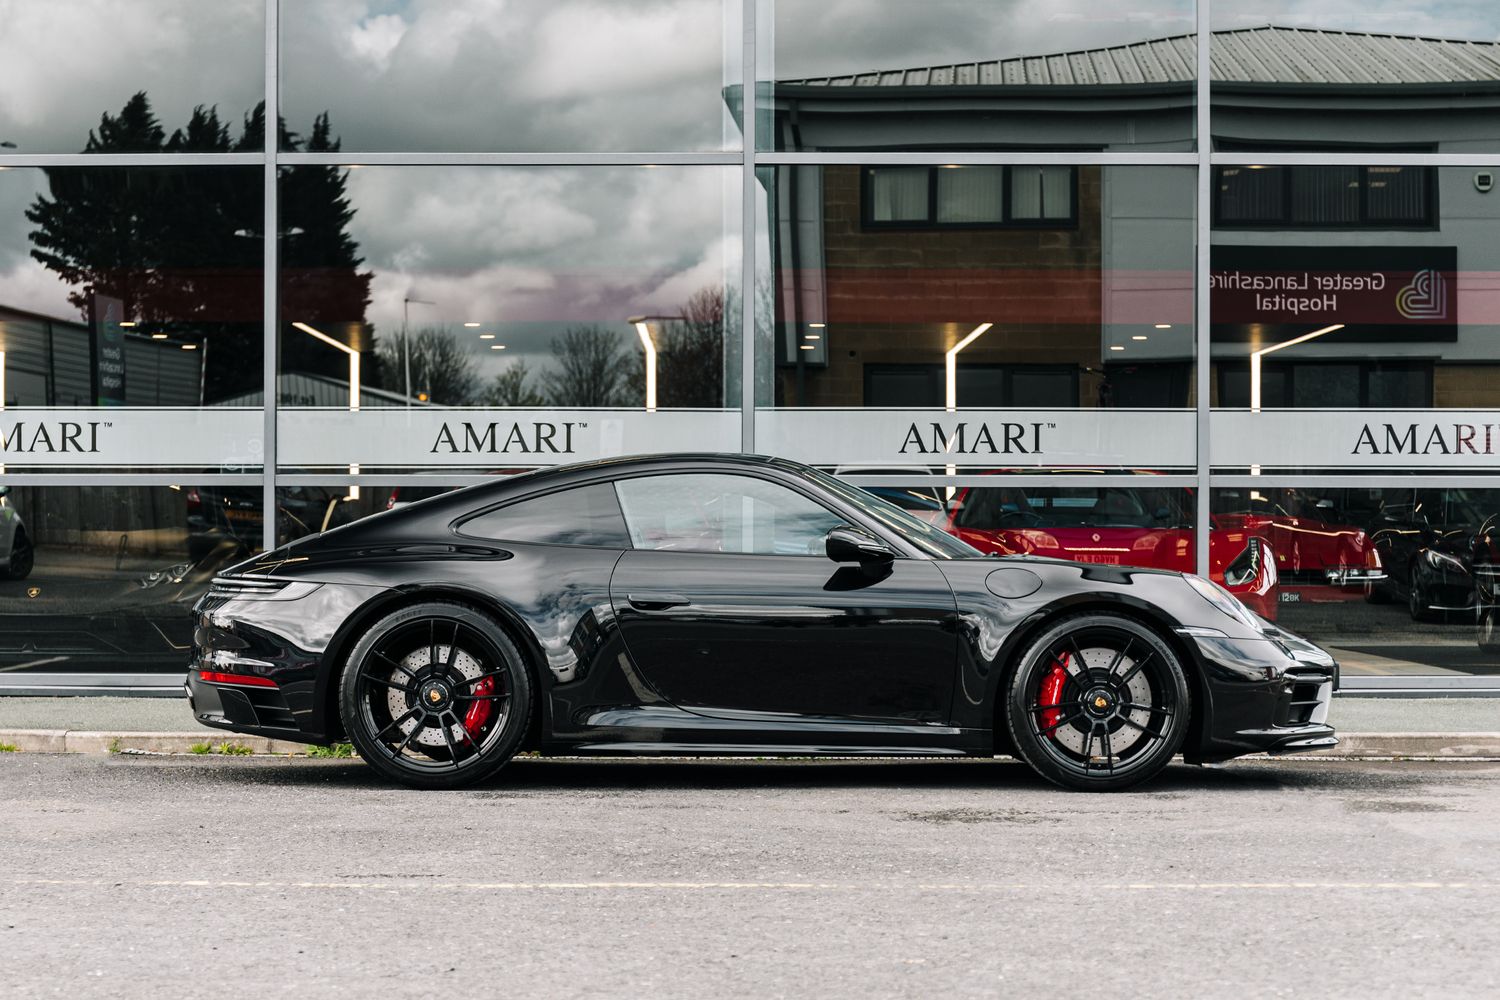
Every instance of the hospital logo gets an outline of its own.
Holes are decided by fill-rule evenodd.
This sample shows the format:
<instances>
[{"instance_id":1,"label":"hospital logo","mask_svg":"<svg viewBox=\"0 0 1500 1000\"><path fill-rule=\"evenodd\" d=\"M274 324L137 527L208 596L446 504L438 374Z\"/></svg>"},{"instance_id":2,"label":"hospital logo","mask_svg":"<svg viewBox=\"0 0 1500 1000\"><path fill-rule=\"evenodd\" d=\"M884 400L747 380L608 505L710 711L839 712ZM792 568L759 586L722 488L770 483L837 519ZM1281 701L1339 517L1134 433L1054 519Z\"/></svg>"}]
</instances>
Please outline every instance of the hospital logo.
<instances>
[{"instance_id":1,"label":"hospital logo","mask_svg":"<svg viewBox=\"0 0 1500 1000\"><path fill-rule=\"evenodd\" d=\"M1442 273L1434 269L1424 269L1415 272L1410 282L1399 290L1396 297L1397 310L1405 319L1447 319L1447 300L1446 283Z\"/></svg>"}]
</instances>

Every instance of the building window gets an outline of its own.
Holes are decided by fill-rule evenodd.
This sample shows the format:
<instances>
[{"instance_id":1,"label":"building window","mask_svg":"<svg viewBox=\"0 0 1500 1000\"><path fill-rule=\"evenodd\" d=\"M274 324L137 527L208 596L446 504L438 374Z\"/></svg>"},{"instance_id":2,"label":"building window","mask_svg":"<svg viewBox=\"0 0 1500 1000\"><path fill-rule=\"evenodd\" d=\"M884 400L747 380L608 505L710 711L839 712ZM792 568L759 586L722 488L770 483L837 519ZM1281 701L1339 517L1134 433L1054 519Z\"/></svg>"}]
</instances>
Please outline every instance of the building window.
<instances>
[{"instance_id":1,"label":"building window","mask_svg":"<svg viewBox=\"0 0 1500 1000\"><path fill-rule=\"evenodd\" d=\"M954 387L958 405L968 408L1005 407L1077 407L1079 403L1078 369L1074 366L1056 365L1010 365L976 364L957 367ZM864 365L864 405L874 407L939 407L946 404L945 366L941 364L891 364L878 363Z\"/></svg>"},{"instance_id":2,"label":"building window","mask_svg":"<svg viewBox=\"0 0 1500 1000\"><path fill-rule=\"evenodd\" d=\"M1432 168L1404 166L1343 166L1339 165L1253 166L1218 167L1216 171L1215 226L1222 228L1266 227L1319 229L1432 227L1435 217L1435 187Z\"/></svg>"},{"instance_id":3,"label":"building window","mask_svg":"<svg viewBox=\"0 0 1500 1000\"><path fill-rule=\"evenodd\" d=\"M891 166L867 167L864 171L863 217L866 228L964 228L1022 227L1071 228L1077 222L1076 169L1071 166L979 166Z\"/></svg>"},{"instance_id":4,"label":"building window","mask_svg":"<svg viewBox=\"0 0 1500 1000\"><path fill-rule=\"evenodd\" d=\"M1262 373L1260 406L1267 408L1338 408L1385 409L1428 408L1433 405L1433 365L1429 362L1349 361L1319 361L1273 364L1268 359ZM1245 364L1220 364L1219 369L1219 406L1227 408L1246 408L1252 406L1249 365Z\"/></svg>"}]
</instances>

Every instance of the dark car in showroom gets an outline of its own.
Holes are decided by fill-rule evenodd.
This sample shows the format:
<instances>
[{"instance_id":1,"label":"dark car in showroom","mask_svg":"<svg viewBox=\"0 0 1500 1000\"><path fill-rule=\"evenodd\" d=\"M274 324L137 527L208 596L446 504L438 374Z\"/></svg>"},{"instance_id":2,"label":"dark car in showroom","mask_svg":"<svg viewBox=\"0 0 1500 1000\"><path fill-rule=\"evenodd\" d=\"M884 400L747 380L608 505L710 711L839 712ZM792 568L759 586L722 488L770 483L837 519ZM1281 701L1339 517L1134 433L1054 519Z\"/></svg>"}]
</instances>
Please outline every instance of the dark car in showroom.
<instances>
[{"instance_id":1,"label":"dark car in showroom","mask_svg":"<svg viewBox=\"0 0 1500 1000\"><path fill-rule=\"evenodd\" d=\"M805 465L753 455L669 455L607 460L520 475L419 501L261 554L222 573L198 606L188 692L199 723L319 745L346 738L381 775L420 788L460 787L494 775L515 753L985 756L1012 752L1056 784L1078 789L1121 789L1154 776L1179 752L1191 763L1327 747L1338 742L1326 720L1338 666L1326 652L1258 618L1225 590L1191 574L1032 557L993 558L877 497Z\"/></svg>"},{"instance_id":2,"label":"dark car in showroom","mask_svg":"<svg viewBox=\"0 0 1500 1000\"><path fill-rule=\"evenodd\" d=\"M1387 570L1386 580L1369 591L1372 602L1404 601L1413 621L1485 621L1483 603L1477 600L1476 568L1481 565L1488 574L1494 518L1500 507L1500 494L1495 491L1447 489L1386 490L1370 536Z\"/></svg>"}]
</instances>

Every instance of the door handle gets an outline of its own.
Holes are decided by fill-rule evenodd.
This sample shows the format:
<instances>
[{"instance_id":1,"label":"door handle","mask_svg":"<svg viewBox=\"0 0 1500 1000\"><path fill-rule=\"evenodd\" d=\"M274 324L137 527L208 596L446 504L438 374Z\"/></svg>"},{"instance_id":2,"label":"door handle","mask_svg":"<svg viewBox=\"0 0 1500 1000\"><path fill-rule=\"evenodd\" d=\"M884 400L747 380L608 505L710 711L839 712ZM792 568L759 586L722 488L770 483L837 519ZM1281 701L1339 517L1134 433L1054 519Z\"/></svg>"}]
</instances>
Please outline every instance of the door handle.
<instances>
[{"instance_id":1,"label":"door handle","mask_svg":"<svg viewBox=\"0 0 1500 1000\"><path fill-rule=\"evenodd\" d=\"M627 599L632 606L640 610L664 610L676 607L685 606L692 602L684 595L665 593L632 593L627 595Z\"/></svg>"}]
</instances>

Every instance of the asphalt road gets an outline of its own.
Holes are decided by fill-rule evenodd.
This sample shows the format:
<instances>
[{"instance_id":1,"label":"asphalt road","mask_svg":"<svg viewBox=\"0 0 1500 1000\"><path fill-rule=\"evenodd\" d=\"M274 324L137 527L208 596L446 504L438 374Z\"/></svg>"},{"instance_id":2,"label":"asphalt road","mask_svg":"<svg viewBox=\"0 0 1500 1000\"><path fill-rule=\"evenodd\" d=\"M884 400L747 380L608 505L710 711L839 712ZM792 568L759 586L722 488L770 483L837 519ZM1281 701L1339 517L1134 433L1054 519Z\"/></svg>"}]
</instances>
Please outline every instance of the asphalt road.
<instances>
[{"instance_id":1,"label":"asphalt road","mask_svg":"<svg viewBox=\"0 0 1500 1000\"><path fill-rule=\"evenodd\" d=\"M200 997L205 995L619 997L1315 996L1334 997L1485 995L1500 978L1500 764L1244 762L1213 770L1175 766L1144 792L1103 796L1061 793L1008 762L786 763L521 761L481 790L434 794L385 787L359 762L273 759L49 756L0 754L0 978L6 997Z\"/></svg>"}]
</instances>

